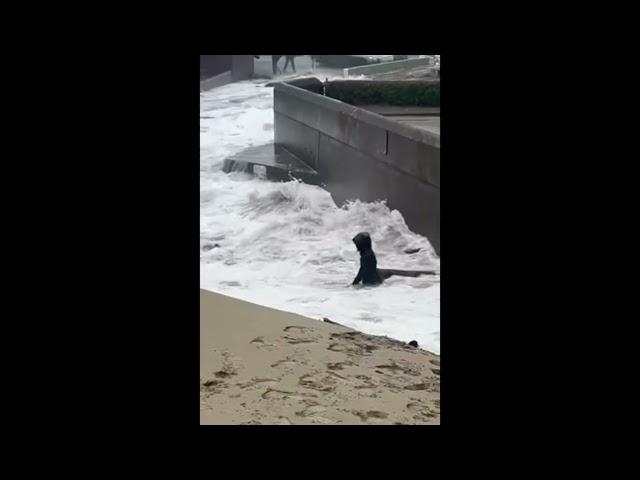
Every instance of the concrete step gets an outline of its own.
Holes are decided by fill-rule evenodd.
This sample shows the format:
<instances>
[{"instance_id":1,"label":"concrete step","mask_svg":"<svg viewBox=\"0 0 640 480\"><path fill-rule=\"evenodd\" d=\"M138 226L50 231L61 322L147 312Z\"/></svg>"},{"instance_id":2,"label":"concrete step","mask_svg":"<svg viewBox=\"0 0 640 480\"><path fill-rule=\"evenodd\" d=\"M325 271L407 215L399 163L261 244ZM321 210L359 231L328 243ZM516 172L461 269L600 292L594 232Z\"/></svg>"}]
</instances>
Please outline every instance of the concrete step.
<instances>
[{"instance_id":1,"label":"concrete step","mask_svg":"<svg viewBox=\"0 0 640 480\"><path fill-rule=\"evenodd\" d=\"M241 170L256 173L255 166L261 166L266 168L266 175L268 179L278 181L290 181L291 177L299 179L307 184L320 185L321 181L318 172L280 145L272 143L250 147L226 159L223 166L223 171L227 173L232 171Z\"/></svg>"}]
</instances>

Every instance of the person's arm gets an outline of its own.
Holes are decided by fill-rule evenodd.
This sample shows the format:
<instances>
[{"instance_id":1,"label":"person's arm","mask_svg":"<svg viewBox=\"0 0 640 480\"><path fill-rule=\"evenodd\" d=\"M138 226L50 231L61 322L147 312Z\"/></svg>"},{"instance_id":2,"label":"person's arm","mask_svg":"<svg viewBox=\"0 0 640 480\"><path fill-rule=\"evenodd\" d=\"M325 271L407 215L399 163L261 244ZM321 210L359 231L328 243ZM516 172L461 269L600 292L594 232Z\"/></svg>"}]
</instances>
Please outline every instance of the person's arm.
<instances>
[{"instance_id":1,"label":"person's arm","mask_svg":"<svg viewBox=\"0 0 640 480\"><path fill-rule=\"evenodd\" d=\"M356 277L355 278L352 283L352 285L357 285L362 279L362 270L363 270L362 266L361 266Z\"/></svg>"},{"instance_id":2,"label":"person's arm","mask_svg":"<svg viewBox=\"0 0 640 480\"><path fill-rule=\"evenodd\" d=\"M364 276L365 270L364 272L365 266L365 260L361 255L360 262L360 267L356 277L355 278L352 283L352 285L356 285L365 278Z\"/></svg>"}]
</instances>

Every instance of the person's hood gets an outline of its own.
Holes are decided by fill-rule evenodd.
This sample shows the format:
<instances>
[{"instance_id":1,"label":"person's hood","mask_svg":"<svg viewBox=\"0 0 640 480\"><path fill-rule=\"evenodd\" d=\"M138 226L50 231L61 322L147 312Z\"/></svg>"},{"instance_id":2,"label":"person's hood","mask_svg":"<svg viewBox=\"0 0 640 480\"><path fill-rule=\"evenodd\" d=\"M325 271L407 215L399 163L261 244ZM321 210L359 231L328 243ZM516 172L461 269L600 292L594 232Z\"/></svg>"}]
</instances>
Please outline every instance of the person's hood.
<instances>
[{"instance_id":1,"label":"person's hood","mask_svg":"<svg viewBox=\"0 0 640 480\"><path fill-rule=\"evenodd\" d=\"M372 249L371 243L371 239L369 233L365 232L361 232L356 235L352 240L356 246L359 252L363 252Z\"/></svg>"}]
</instances>

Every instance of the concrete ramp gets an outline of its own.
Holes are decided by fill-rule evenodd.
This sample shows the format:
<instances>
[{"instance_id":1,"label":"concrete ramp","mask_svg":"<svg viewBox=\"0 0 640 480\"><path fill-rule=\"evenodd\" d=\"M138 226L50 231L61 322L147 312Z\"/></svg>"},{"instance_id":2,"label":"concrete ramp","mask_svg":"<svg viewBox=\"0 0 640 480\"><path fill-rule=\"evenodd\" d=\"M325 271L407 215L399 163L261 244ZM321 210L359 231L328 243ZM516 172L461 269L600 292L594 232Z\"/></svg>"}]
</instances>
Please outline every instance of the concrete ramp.
<instances>
[{"instance_id":1,"label":"concrete ramp","mask_svg":"<svg viewBox=\"0 0 640 480\"><path fill-rule=\"evenodd\" d=\"M266 177L271 180L280 181L289 181L292 177L301 180L306 184L320 185L320 178L317 171L310 167L296 156L283 147L272 143L251 147L244 150L224 160L223 171L227 173L239 170L257 173L254 167L258 166L266 168Z\"/></svg>"}]
</instances>

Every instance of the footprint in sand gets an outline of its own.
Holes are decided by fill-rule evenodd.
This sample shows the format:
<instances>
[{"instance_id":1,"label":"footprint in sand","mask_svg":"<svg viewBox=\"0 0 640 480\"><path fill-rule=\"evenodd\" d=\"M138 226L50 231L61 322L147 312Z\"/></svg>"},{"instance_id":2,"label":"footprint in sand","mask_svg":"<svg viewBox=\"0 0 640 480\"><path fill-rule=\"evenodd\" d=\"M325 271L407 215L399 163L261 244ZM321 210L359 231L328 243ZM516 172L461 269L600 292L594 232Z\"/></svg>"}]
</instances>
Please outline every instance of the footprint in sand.
<instances>
[{"instance_id":1,"label":"footprint in sand","mask_svg":"<svg viewBox=\"0 0 640 480\"><path fill-rule=\"evenodd\" d=\"M253 383L260 384L265 384L278 383L279 381L278 379L270 378L253 378L252 381Z\"/></svg>"},{"instance_id":2,"label":"footprint in sand","mask_svg":"<svg viewBox=\"0 0 640 480\"><path fill-rule=\"evenodd\" d=\"M284 332L289 332L301 334L305 334L310 332L313 331L311 328L302 326L288 326L283 329Z\"/></svg>"},{"instance_id":3,"label":"footprint in sand","mask_svg":"<svg viewBox=\"0 0 640 480\"><path fill-rule=\"evenodd\" d=\"M216 379L212 379L202 380L201 378L200 385L200 393L206 396L213 394L221 393L223 389L228 387L224 381Z\"/></svg>"},{"instance_id":4,"label":"footprint in sand","mask_svg":"<svg viewBox=\"0 0 640 480\"><path fill-rule=\"evenodd\" d=\"M331 376L341 380L349 383L353 383L349 378L339 374L334 371L328 371L327 374Z\"/></svg>"},{"instance_id":5,"label":"footprint in sand","mask_svg":"<svg viewBox=\"0 0 640 480\"><path fill-rule=\"evenodd\" d=\"M404 386L404 385L391 381L387 375L384 376L386 377L380 380L380 384L391 391L391 392L398 393L403 390Z\"/></svg>"},{"instance_id":6,"label":"footprint in sand","mask_svg":"<svg viewBox=\"0 0 640 480\"><path fill-rule=\"evenodd\" d=\"M306 374L299 378L299 384L306 388L317 390L323 392L330 392L335 390L335 384L336 380L330 376L326 375L324 376L317 374Z\"/></svg>"},{"instance_id":7,"label":"footprint in sand","mask_svg":"<svg viewBox=\"0 0 640 480\"><path fill-rule=\"evenodd\" d=\"M375 388L379 387L371 379L365 375L347 376L341 375L334 371L328 371L327 373L331 378L331 384L336 383L334 382L345 384L352 388L357 392L359 396L377 397ZM328 377L324 377L326 380Z\"/></svg>"},{"instance_id":8,"label":"footprint in sand","mask_svg":"<svg viewBox=\"0 0 640 480\"><path fill-rule=\"evenodd\" d=\"M290 369L300 365L305 365L308 363L303 359L298 359L293 357L287 356L287 357L274 363L270 365L272 368L285 367L286 369Z\"/></svg>"},{"instance_id":9,"label":"footprint in sand","mask_svg":"<svg viewBox=\"0 0 640 480\"><path fill-rule=\"evenodd\" d=\"M432 424L434 423L434 419L430 419L420 415L417 415L413 416L413 420L415 420L414 424L419 425L425 425Z\"/></svg>"},{"instance_id":10,"label":"footprint in sand","mask_svg":"<svg viewBox=\"0 0 640 480\"><path fill-rule=\"evenodd\" d=\"M260 336L261 337L257 337L250 341L250 344L258 348L264 349L267 350L273 350L277 348L277 344L269 343L265 341L264 337Z\"/></svg>"},{"instance_id":11,"label":"footprint in sand","mask_svg":"<svg viewBox=\"0 0 640 480\"><path fill-rule=\"evenodd\" d=\"M328 348L329 350L348 354L366 356L370 354L379 347L370 342L366 336L357 332L345 332L343 333L333 333L330 337L332 341Z\"/></svg>"},{"instance_id":12,"label":"footprint in sand","mask_svg":"<svg viewBox=\"0 0 640 480\"><path fill-rule=\"evenodd\" d=\"M382 370L390 372L393 374L401 373L407 375L416 376L420 376L420 371L415 368L409 364L405 363L396 362L392 360L389 364L380 365L376 365L376 368Z\"/></svg>"},{"instance_id":13,"label":"footprint in sand","mask_svg":"<svg viewBox=\"0 0 640 480\"><path fill-rule=\"evenodd\" d=\"M375 366L375 373L384 376L379 382L396 393L400 390L439 392L439 376L432 376L425 378L423 382L417 382L415 378L409 377L420 377L423 373L420 367L410 362L390 360L388 363Z\"/></svg>"},{"instance_id":14,"label":"footprint in sand","mask_svg":"<svg viewBox=\"0 0 640 480\"><path fill-rule=\"evenodd\" d=\"M299 326L288 326L283 329L284 332L289 333L283 337L289 344L316 343L319 339L319 337L314 335L310 335L313 331L311 328Z\"/></svg>"},{"instance_id":15,"label":"footprint in sand","mask_svg":"<svg viewBox=\"0 0 640 480\"><path fill-rule=\"evenodd\" d=\"M223 366L220 370L213 372L215 379L208 379L203 382L201 378L201 391L217 393L223 388L228 388L224 381L229 379L237 374L237 362L239 358L231 356L228 352L222 352L223 361L222 359Z\"/></svg>"},{"instance_id":16,"label":"footprint in sand","mask_svg":"<svg viewBox=\"0 0 640 480\"><path fill-rule=\"evenodd\" d=\"M287 335L287 336L282 337L290 344L302 344L315 343L319 340L316 338L298 338L290 336Z\"/></svg>"},{"instance_id":17,"label":"footprint in sand","mask_svg":"<svg viewBox=\"0 0 640 480\"><path fill-rule=\"evenodd\" d=\"M249 381L244 383L239 383L235 385L241 388L244 389L255 387L257 388L260 387L269 387L278 385L281 382L277 379L271 378L253 378Z\"/></svg>"},{"instance_id":18,"label":"footprint in sand","mask_svg":"<svg viewBox=\"0 0 640 480\"><path fill-rule=\"evenodd\" d=\"M437 379L434 380L428 379L422 383L413 384L405 386L404 387L405 390L414 391L420 391L439 392L439 380Z\"/></svg>"},{"instance_id":19,"label":"footprint in sand","mask_svg":"<svg viewBox=\"0 0 640 480\"><path fill-rule=\"evenodd\" d=\"M359 417L363 422L368 423L387 423L383 421L388 417L387 413L380 411L373 410L367 411L362 411L354 410L350 412Z\"/></svg>"},{"instance_id":20,"label":"footprint in sand","mask_svg":"<svg viewBox=\"0 0 640 480\"><path fill-rule=\"evenodd\" d=\"M338 342L334 342L329 345L328 350L348 354L354 355L365 356L371 355L371 352L377 348L375 346L353 343Z\"/></svg>"},{"instance_id":21,"label":"footprint in sand","mask_svg":"<svg viewBox=\"0 0 640 480\"><path fill-rule=\"evenodd\" d=\"M276 425L293 425L293 422L286 417L281 416L276 419L274 423Z\"/></svg>"},{"instance_id":22,"label":"footprint in sand","mask_svg":"<svg viewBox=\"0 0 640 480\"><path fill-rule=\"evenodd\" d=\"M361 383L361 385L358 385L354 388L373 388L377 387L377 384L369 377L365 375L356 375L354 378L358 379Z\"/></svg>"},{"instance_id":23,"label":"footprint in sand","mask_svg":"<svg viewBox=\"0 0 640 480\"><path fill-rule=\"evenodd\" d=\"M426 390L430 387L425 383L421 383L419 384L414 384L406 386L403 388L406 390L415 391Z\"/></svg>"},{"instance_id":24,"label":"footprint in sand","mask_svg":"<svg viewBox=\"0 0 640 480\"><path fill-rule=\"evenodd\" d=\"M237 371L235 365L225 360L222 369L218 370L219 371L214 372L215 377L221 379L226 379L236 375Z\"/></svg>"},{"instance_id":25,"label":"footprint in sand","mask_svg":"<svg viewBox=\"0 0 640 480\"><path fill-rule=\"evenodd\" d=\"M324 424L335 423L335 421L330 419L325 416L321 415L326 412L327 409L325 407L318 405L310 405L303 410L295 413L296 415L304 418L309 420L314 423L320 423Z\"/></svg>"},{"instance_id":26,"label":"footprint in sand","mask_svg":"<svg viewBox=\"0 0 640 480\"><path fill-rule=\"evenodd\" d=\"M286 400L287 399L300 400L304 400L310 397L317 397L316 395L304 392L292 392L267 388L267 390L260 396L264 399Z\"/></svg>"},{"instance_id":27,"label":"footprint in sand","mask_svg":"<svg viewBox=\"0 0 640 480\"><path fill-rule=\"evenodd\" d=\"M434 418L438 416L436 411L435 413L429 406L424 404L420 402L412 402L407 404L406 408L411 412L415 414L429 418ZM415 420L415 415L414 418Z\"/></svg>"},{"instance_id":28,"label":"footprint in sand","mask_svg":"<svg viewBox=\"0 0 640 480\"><path fill-rule=\"evenodd\" d=\"M357 366L357 364L351 361L345 361L341 362L327 363L327 367L328 369L333 371L338 370L338 371L342 370L346 367L353 366Z\"/></svg>"}]
</instances>

